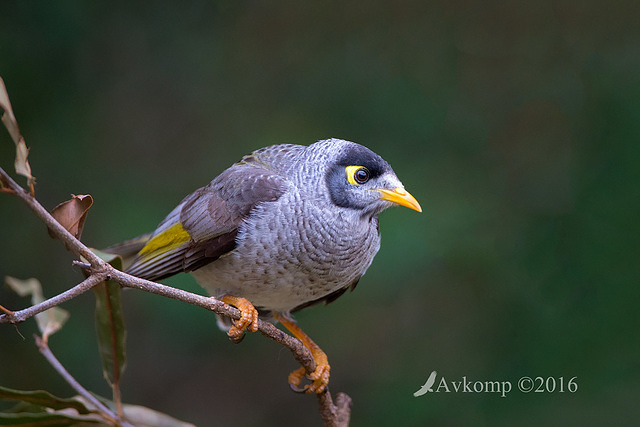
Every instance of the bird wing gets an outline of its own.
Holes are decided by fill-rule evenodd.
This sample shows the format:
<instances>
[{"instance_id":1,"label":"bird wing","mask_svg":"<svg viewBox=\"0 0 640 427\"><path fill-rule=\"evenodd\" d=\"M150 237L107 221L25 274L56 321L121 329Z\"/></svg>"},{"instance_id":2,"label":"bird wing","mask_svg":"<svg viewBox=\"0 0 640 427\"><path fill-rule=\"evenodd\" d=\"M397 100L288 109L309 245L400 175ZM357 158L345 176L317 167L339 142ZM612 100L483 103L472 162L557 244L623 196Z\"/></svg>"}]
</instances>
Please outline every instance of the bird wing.
<instances>
[{"instance_id":1,"label":"bird wing","mask_svg":"<svg viewBox=\"0 0 640 427\"><path fill-rule=\"evenodd\" d=\"M159 280L181 272L193 271L215 260L236 248L236 237L239 225L257 204L276 201L291 185L286 178L265 167L262 163L243 161L234 165L217 177L208 185L197 190L183 199L179 205L164 219L135 257L127 272L133 275L151 280Z\"/></svg>"}]
</instances>

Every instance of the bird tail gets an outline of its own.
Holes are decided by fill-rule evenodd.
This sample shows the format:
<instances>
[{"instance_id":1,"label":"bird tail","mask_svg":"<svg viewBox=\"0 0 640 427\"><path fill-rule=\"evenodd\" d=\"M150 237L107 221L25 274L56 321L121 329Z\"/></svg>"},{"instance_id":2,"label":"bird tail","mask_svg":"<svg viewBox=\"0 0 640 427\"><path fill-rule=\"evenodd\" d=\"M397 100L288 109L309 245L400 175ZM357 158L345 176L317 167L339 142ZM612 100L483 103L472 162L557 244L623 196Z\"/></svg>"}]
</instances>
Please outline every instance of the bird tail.
<instances>
[{"instance_id":1,"label":"bird tail","mask_svg":"<svg viewBox=\"0 0 640 427\"><path fill-rule=\"evenodd\" d=\"M123 260L123 271L126 271L133 262L137 255L140 251L152 237L153 233L147 233L111 246L101 250L104 252L121 256Z\"/></svg>"}]
</instances>

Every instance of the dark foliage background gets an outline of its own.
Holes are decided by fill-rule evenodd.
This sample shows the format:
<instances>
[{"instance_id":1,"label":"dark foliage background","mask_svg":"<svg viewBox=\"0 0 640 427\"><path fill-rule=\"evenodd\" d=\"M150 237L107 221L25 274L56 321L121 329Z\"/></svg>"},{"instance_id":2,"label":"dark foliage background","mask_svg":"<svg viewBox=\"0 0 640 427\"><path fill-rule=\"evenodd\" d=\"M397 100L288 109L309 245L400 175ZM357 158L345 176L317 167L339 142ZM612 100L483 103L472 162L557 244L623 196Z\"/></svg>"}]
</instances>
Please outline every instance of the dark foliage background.
<instances>
[{"instance_id":1,"label":"dark foliage background","mask_svg":"<svg viewBox=\"0 0 640 427\"><path fill-rule=\"evenodd\" d=\"M640 170L640 3L632 1L435 1L313 2L150 2L4 2L0 8L0 67L30 151L39 200L49 209L72 194L91 193L95 200L82 239L97 248L152 230L180 199L253 149L276 143L309 143L332 136L364 143L387 159L425 210L422 215L400 208L382 214L383 249L355 292L329 306L310 309L296 316L303 327L328 352L332 366L331 390L347 392L354 400L352 425L622 425L637 422L640 381L638 225ZM124 401L146 405L200 425L263 425L320 423L315 399L289 392L285 375L296 365L287 351L257 335L234 347L216 328L213 316L203 310L131 290L124 295L128 336L128 368L123 379ZM17 198L0 196L0 276L38 277L51 297L82 279L62 248ZM110 394L102 377L93 324L94 296L87 294L63 306L72 312L67 326L52 338L51 348L79 381L96 393ZM46 389L64 396L72 393L34 348L34 321L16 327L0 326L0 385L25 389ZM489 393L443 393L412 396L433 369L450 380L511 380L515 389L505 398ZM577 377L577 393L519 393L514 384L522 376ZM1 167L12 170L13 145L5 131L0 132ZM1 287L0 304L18 309L29 303ZM190 276L165 281L201 293Z\"/></svg>"}]
</instances>

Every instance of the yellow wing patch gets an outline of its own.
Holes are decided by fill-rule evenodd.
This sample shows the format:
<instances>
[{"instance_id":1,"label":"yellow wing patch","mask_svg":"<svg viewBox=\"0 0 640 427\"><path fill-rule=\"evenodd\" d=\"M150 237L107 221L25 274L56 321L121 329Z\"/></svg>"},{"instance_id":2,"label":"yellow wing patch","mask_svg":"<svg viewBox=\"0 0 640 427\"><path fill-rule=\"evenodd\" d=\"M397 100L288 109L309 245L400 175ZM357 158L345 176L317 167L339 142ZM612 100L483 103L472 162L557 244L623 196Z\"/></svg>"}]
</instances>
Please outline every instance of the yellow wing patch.
<instances>
[{"instance_id":1,"label":"yellow wing patch","mask_svg":"<svg viewBox=\"0 0 640 427\"><path fill-rule=\"evenodd\" d=\"M140 255L146 255L158 251L165 253L182 245L191 239L189 233L185 230L180 222L177 223L163 232L153 237L139 252Z\"/></svg>"}]
</instances>

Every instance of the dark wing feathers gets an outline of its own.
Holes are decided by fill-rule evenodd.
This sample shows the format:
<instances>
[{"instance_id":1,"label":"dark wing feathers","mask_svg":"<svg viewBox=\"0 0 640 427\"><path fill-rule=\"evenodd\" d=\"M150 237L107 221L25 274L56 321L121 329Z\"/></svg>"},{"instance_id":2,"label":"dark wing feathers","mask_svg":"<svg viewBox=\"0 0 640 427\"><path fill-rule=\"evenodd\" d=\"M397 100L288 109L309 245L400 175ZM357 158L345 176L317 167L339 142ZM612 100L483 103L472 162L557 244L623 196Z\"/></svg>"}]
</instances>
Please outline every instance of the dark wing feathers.
<instances>
[{"instance_id":1,"label":"dark wing feathers","mask_svg":"<svg viewBox=\"0 0 640 427\"><path fill-rule=\"evenodd\" d=\"M289 184L285 178L264 168L258 163L238 163L225 171L208 185L197 190L185 198L160 224L149 240L148 244L141 249L133 263L127 271L131 274L151 280L158 280L182 272L195 270L215 260L235 248L238 228L242 221L257 204L276 201L286 190Z\"/></svg>"},{"instance_id":2,"label":"dark wing feathers","mask_svg":"<svg viewBox=\"0 0 640 427\"><path fill-rule=\"evenodd\" d=\"M184 253L184 260L181 271L187 272L195 270L217 259L224 254L233 250L236 246L237 228L232 231L202 242L195 242L187 247Z\"/></svg>"}]
</instances>

